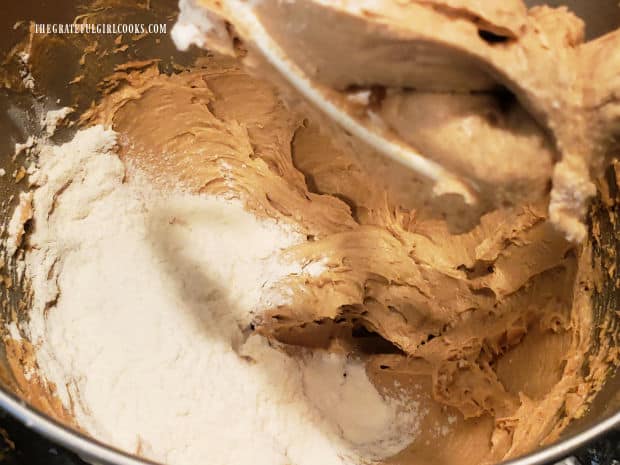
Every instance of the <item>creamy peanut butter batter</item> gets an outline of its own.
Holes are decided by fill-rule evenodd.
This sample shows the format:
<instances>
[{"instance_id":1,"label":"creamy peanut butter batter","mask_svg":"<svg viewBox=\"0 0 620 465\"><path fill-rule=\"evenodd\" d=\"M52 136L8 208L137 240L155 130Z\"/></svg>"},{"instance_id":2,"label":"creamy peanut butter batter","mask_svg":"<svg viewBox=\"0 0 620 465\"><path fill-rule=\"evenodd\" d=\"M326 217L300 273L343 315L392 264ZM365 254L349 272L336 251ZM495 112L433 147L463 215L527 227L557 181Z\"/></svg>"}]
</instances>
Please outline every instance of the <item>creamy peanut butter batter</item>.
<instances>
[{"instance_id":1,"label":"creamy peanut butter batter","mask_svg":"<svg viewBox=\"0 0 620 465\"><path fill-rule=\"evenodd\" d=\"M245 56L245 47L251 52L245 59L246 65L260 75L270 71L256 51L253 33L241 12L249 9L290 60L329 98L346 107L358 101L360 89L371 90L370 101L347 111L372 124L384 126L396 137L415 148L419 153L449 169L469 185L482 209L541 200L548 196L550 220L572 241L582 241L587 233L583 220L589 199L596 193L592 179L600 176L609 159L610 149L617 134L616 124L617 82L613 79L599 86L596 74L618 75L617 57L620 43L618 31L596 41L584 43L584 23L565 8L536 7L528 10L521 0L507 2L431 0L407 1L381 1L265 0L254 2L186 0L182 24L194 23L199 30L193 42L235 56ZM595 100L608 111L599 112Z\"/></svg>"},{"instance_id":2,"label":"creamy peanut butter batter","mask_svg":"<svg viewBox=\"0 0 620 465\"><path fill-rule=\"evenodd\" d=\"M583 412L591 390L580 371L591 340L591 308L583 288L588 277L577 278L580 253L547 219L544 202L496 211L483 217L479 225L468 233L452 234L446 221L438 217L437 201L401 187L406 183L399 167L376 156L356 154L341 144L336 146L313 122L285 107L272 87L249 76L232 60L208 58L199 68L171 76L160 75L155 66L117 73L105 99L85 116L85 121L107 125L122 134L120 153L124 161L143 170L161 187L181 186L193 192L213 193L242 199L250 212L294 226L305 234L308 241L285 252L292 258L322 262L327 270L316 276L290 276L273 288L290 302L256 316L252 330L291 344L365 354L370 378L386 392L401 385L429 411L419 437L389 463L489 463L521 454L556 436L572 418ZM436 431L448 423L454 427L445 437Z\"/></svg>"}]
</instances>

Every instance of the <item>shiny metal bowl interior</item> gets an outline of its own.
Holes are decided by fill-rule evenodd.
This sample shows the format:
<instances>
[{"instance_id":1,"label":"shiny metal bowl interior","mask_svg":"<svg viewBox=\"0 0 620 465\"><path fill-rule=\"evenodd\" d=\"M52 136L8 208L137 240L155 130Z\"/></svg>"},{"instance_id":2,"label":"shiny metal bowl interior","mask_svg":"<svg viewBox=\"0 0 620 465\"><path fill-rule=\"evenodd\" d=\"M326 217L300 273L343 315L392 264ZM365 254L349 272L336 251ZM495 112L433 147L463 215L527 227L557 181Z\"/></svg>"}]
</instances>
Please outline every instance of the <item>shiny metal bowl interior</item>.
<instances>
[{"instance_id":1,"label":"shiny metal bowl interior","mask_svg":"<svg viewBox=\"0 0 620 465\"><path fill-rule=\"evenodd\" d=\"M192 54L177 54L168 36L160 36L159 41L148 37L137 46L104 62L86 66L89 73L81 86L66 85L75 69L80 50L70 42L76 38L58 38L66 41L60 54L49 53L40 67L41 73L34 76L43 94L37 98L5 88L0 88L0 164L9 174L25 162L12 159L15 143L24 141L28 135L41 131L33 108L77 105L78 111L85 109L96 96L96 83L104 76L111 73L115 64L126 61L128 57L139 59L161 58L161 69L170 68L172 61L182 64L192 61ZM21 399L11 383L4 347L0 346L0 374L7 373L0 377L0 406L35 430L76 452L86 459L97 463L134 465L151 463L111 448L66 427L39 412ZM620 428L620 373L611 376L585 416L571 425L558 442L508 463L515 465L545 464L566 456L576 448L614 428ZM4 56L25 34L25 27L13 27L18 20L35 21L39 23L69 23L80 12L78 0L23 0L19 2L5 2L0 8L0 57ZM552 5L567 4L582 17L586 19L589 37L595 37L620 26L620 9L616 0L544 1ZM107 3L115 5L118 14L120 10L124 22L159 23L166 22L171 29L177 0L150 0L148 10L134 7L138 0L116 0ZM592 206L591 217L600 224L603 232L601 242L592 245L596 256L608 253L610 248L620 251L620 205L611 206L616 215L609 215L608 208L598 201ZM620 308L620 290L616 286L617 276L610 278L603 288L593 296L596 317L600 322L602 315L615 314ZM0 218L4 222L15 204L8 199L25 187L17 183L8 175L0 179ZM26 315L27 309L16 310L16 303L20 300L19 285L2 291L7 298L1 310L2 320L7 321L11 312ZM614 172L610 170L605 181L609 184L613 196L620 199ZM620 337L620 316L613 324L616 336ZM620 267L618 253L611 257L616 263L616 276ZM9 64L0 62L0 67L9 68ZM110 36L101 41L112 41L114 37ZM67 136L60 131L59 140ZM528 1L530 5L544 2Z\"/></svg>"}]
</instances>

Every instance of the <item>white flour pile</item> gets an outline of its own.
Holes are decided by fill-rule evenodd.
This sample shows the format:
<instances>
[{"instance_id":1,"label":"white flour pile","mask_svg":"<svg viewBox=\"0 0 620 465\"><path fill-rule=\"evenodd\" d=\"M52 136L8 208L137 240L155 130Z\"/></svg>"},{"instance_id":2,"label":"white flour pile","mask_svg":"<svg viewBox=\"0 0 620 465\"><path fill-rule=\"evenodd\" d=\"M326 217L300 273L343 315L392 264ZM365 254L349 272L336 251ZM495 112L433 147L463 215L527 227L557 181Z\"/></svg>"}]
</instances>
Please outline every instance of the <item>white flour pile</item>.
<instances>
[{"instance_id":1,"label":"white flour pile","mask_svg":"<svg viewBox=\"0 0 620 465\"><path fill-rule=\"evenodd\" d=\"M382 397L367 377L362 362L323 352L309 352L299 359L290 357L269 341L246 330L254 312L269 304L266 288L288 273L318 273L317 264L287 264L278 259L280 250L301 240L297 234L273 222L260 221L235 201L183 193L157 193L144 182L125 182L125 167L114 153L115 133L95 127L80 131L71 142L59 147L42 145L39 170L30 178L35 182L33 232L29 235L25 274L33 281L34 301L30 322L23 330L35 346L41 375L57 386L61 402L74 414L78 424L92 435L116 446L168 464L267 465L322 465L361 462L394 455L414 439L420 419L413 403Z\"/></svg>"}]
</instances>

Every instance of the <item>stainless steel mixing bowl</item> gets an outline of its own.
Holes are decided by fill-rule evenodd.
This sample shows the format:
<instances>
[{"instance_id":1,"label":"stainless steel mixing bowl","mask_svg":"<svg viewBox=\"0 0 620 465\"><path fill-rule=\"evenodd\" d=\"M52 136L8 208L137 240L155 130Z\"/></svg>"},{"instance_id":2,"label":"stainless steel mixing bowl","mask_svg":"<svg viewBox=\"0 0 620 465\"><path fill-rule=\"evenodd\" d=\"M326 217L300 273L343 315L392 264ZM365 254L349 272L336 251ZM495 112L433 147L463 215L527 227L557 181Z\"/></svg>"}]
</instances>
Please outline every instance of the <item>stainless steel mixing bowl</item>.
<instances>
[{"instance_id":1,"label":"stainless steel mixing bowl","mask_svg":"<svg viewBox=\"0 0 620 465\"><path fill-rule=\"evenodd\" d=\"M192 61L192 54L180 54L175 51L168 35L157 35L137 40L121 53L112 53L102 59L87 57L82 67L86 72L84 78L76 84L68 84L80 71L79 59L89 38L74 36L55 36L45 41L33 41L33 49L38 55L37 67L32 71L37 84L37 97L21 91L18 85L9 78L18 72L15 58L0 63L0 166L10 173L24 164L23 158L13 160L14 144L25 140L27 136L41 130L34 109L74 105L80 110L84 110L97 95L97 84L102 77L111 73L115 64L123 63L129 58L142 59L159 58L162 70L173 70L172 62L183 64ZM124 453L90 438L39 412L21 398L11 377L4 348L0 345L0 406L33 429L95 463L143 465L151 462ZM568 455L575 449L615 428L620 427L620 374L612 373L585 416L572 424L558 441L508 463L515 465L549 464ZM614 170L610 170L605 181L617 203L604 205L599 199L592 206L590 218L602 231L601 239L592 244L595 256L603 258L609 264L615 261L616 271L593 297L595 317L598 321L613 315L609 335L614 345L620 337L620 291L617 287L618 277L620 249L620 196ZM27 27L15 23L21 20L50 24L71 22L76 15L82 13L79 0L23 0L15 2L5 0L0 7L0 58L27 35ZM128 23L167 23L169 31L174 21L177 0L94 0L103 12L97 21L107 18ZM553 5L565 3L587 21L589 37L595 37L620 26L620 10L617 0L546 1ZM2 290L3 303L0 313L4 323L14 316L27 319L27 309L18 305L23 301L17 276L13 276L14 285ZM6 220L15 203L10 197L24 189L23 182L17 185L10 175L0 178L0 219ZM114 35L97 37L100 47L114 49ZM68 135L61 132L56 137L61 140ZM543 3L530 0L529 4ZM105 5L113 6L105 11Z\"/></svg>"}]
</instances>

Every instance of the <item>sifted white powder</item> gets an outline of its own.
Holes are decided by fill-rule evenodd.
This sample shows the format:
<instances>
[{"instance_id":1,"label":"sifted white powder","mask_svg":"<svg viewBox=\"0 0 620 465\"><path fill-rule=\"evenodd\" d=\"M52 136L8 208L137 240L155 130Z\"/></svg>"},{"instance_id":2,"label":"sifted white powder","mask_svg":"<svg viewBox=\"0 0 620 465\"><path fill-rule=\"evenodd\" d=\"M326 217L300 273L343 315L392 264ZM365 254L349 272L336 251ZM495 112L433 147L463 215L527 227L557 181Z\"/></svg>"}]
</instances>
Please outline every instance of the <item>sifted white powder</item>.
<instances>
[{"instance_id":1,"label":"sifted white powder","mask_svg":"<svg viewBox=\"0 0 620 465\"><path fill-rule=\"evenodd\" d=\"M200 6L196 0L179 0L179 14L171 32L171 37L178 49L182 51L186 51L193 45L202 48L205 46L207 36L211 36L212 39L217 38L224 44L231 41L224 32L226 26L224 21L207 12L205 8Z\"/></svg>"},{"instance_id":2,"label":"sifted white powder","mask_svg":"<svg viewBox=\"0 0 620 465\"><path fill-rule=\"evenodd\" d=\"M69 107L64 107L59 109L46 112L41 122L42 126L45 130L47 135L50 136L54 135L59 124L66 119L69 114L73 113L73 108Z\"/></svg>"},{"instance_id":3,"label":"sifted white powder","mask_svg":"<svg viewBox=\"0 0 620 465\"><path fill-rule=\"evenodd\" d=\"M306 394L314 403L321 413L338 427L342 436L353 445L363 456L375 459L380 459L394 455L401 451L418 431L418 403L410 399L406 402L393 399L386 402L375 389L370 388L364 365L361 361L349 360L335 353L316 352L304 362L303 369L303 380Z\"/></svg>"},{"instance_id":4,"label":"sifted white powder","mask_svg":"<svg viewBox=\"0 0 620 465\"><path fill-rule=\"evenodd\" d=\"M32 218L32 200L33 196L32 192L20 192L18 203L15 210L6 227L7 237L5 244L9 256L14 255L21 243L25 233L24 228L25 223Z\"/></svg>"},{"instance_id":5,"label":"sifted white powder","mask_svg":"<svg viewBox=\"0 0 620 465\"><path fill-rule=\"evenodd\" d=\"M32 175L34 219L26 260L26 273L32 282L35 303L25 333L34 344L42 376L56 385L63 405L72 410L79 425L94 436L116 446L168 464L209 463L221 465L304 465L354 463L390 456L407 446L415 437L419 421L415 404L382 397L368 378L362 362L339 355L308 351L298 358L287 355L275 344L247 330L253 314L272 302L265 301L270 284L291 273L319 273L318 264L284 263L279 251L302 240L299 234L274 222L259 220L236 201L179 192L165 193L155 191L144 181L125 182L125 167L114 152L115 133L99 126L79 131L71 142L61 146L41 145L39 169Z\"/></svg>"}]
</instances>

